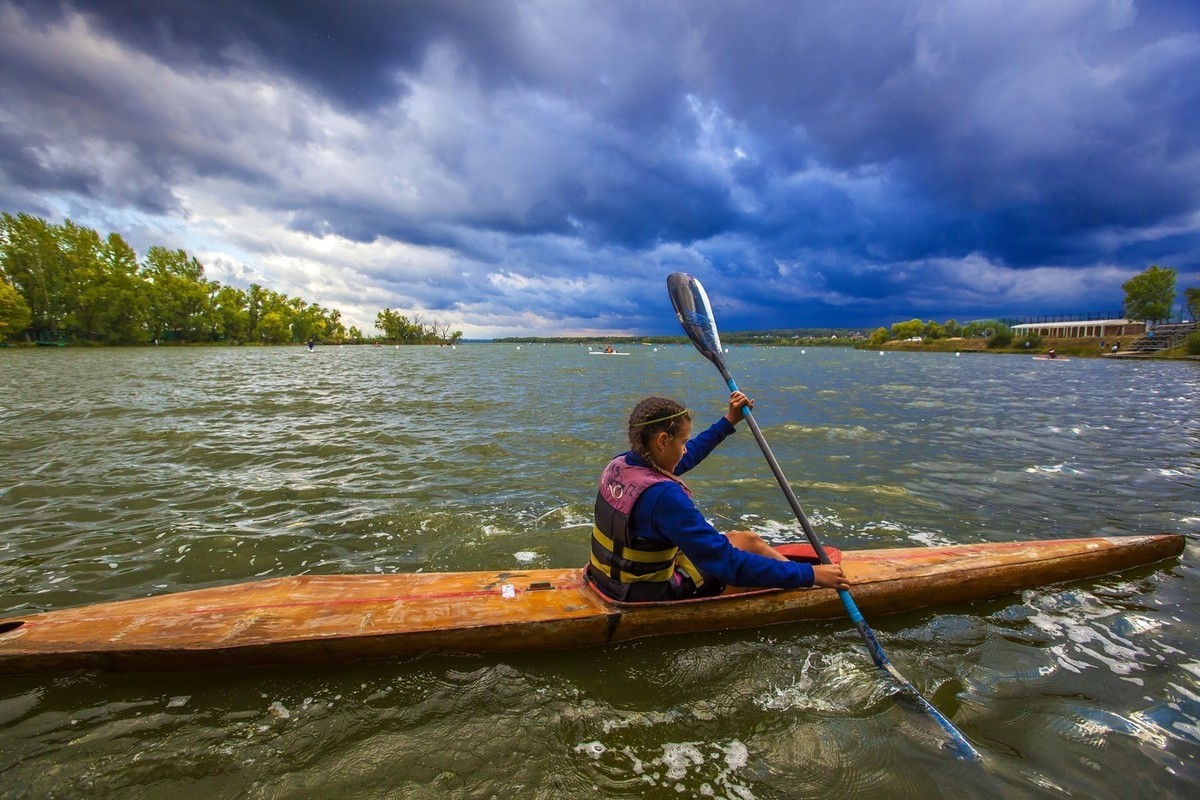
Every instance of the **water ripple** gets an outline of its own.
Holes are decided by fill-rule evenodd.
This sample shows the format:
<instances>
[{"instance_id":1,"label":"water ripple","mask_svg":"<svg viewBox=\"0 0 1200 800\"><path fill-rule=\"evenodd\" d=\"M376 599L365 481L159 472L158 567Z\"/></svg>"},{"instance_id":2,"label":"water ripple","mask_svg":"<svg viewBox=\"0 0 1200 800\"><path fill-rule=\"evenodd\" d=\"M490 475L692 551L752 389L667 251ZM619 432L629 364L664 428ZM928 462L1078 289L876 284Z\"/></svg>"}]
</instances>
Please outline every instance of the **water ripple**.
<instances>
[{"instance_id":1,"label":"water ripple","mask_svg":"<svg viewBox=\"0 0 1200 800\"><path fill-rule=\"evenodd\" d=\"M1047 588L962 607L871 620L891 659L986 752L987 771L958 770L873 665L846 621L657 640L597 651L179 676L11 676L0 693L0 747L6 754L4 785L30 796L156 796L191 791L237 797L930 796L1192 796L1200 785L1193 758L1200 728L1200 667L1194 657L1200 425L1193 412L1200 385L1196 364L1138 364L1082 360L1051 376L1022 359L731 347L729 365L756 402L756 417L818 532L835 548L880 547L1178 531L1192 534L1183 560L1128 575ZM582 347L463 346L456 348L267 348L9 349L1 354L0 607L5 611L62 607L291 574L416 572L575 566L584 563L598 471L624 444L625 417L640 397L665 393L687 402L703 426L725 412L724 385L691 347L635 348L627 359L588 359ZM776 542L799 539L798 526L754 440L743 429L687 479L705 513L721 528L749 528Z\"/></svg>"}]
</instances>

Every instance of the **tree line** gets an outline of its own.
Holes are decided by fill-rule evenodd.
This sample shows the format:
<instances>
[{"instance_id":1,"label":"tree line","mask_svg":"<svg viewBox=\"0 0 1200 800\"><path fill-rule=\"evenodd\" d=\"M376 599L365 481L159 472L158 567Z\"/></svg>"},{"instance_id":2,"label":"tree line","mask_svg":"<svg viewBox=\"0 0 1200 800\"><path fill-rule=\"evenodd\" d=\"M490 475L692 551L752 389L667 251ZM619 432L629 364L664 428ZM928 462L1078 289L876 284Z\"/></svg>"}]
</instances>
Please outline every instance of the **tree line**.
<instances>
[{"instance_id":1,"label":"tree line","mask_svg":"<svg viewBox=\"0 0 1200 800\"><path fill-rule=\"evenodd\" d=\"M154 341L282 344L295 342L358 343L369 340L356 326L346 327L341 320L341 312L254 284L245 290L206 279L203 264L183 250L152 246L142 260L117 232L103 237L96 231L68 221L56 225L29 214L0 214L0 342L10 337L42 342L87 341L108 344L142 344ZM452 341L462 337L435 323L425 324L385 309L376 320L386 337L398 342ZM404 322L400 328L390 323L397 320Z\"/></svg>"},{"instance_id":2,"label":"tree line","mask_svg":"<svg viewBox=\"0 0 1200 800\"><path fill-rule=\"evenodd\" d=\"M1012 330L1004 323L998 320L986 320L974 321L964 324L952 319L943 323L913 319L908 321L895 323L888 328L879 327L868 336L864 344L868 347L876 347L888 341L903 341L917 339L924 341L947 338L986 338L991 347L1004 347L1012 342Z\"/></svg>"},{"instance_id":3,"label":"tree line","mask_svg":"<svg viewBox=\"0 0 1200 800\"><path fill-rule=\"evenodd\" d=\"M377 314L375 323L377 328L383 332L386 339L397 343L416 344L453 344L461 339L464 334L460 331L450 331L448 326L435 321L425 324L417 314L411 321L406 316L386 308Z\"/></svg>"}]
</instances>

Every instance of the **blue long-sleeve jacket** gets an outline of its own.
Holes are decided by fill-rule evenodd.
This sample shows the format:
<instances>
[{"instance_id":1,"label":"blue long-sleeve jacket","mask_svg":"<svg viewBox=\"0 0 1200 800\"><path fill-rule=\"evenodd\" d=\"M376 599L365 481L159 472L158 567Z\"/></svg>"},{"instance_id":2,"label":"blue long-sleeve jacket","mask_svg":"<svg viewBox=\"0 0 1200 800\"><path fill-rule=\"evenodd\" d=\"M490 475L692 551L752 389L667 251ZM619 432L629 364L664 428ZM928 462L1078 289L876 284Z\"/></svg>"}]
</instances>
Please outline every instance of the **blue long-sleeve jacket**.
<instances>
[{"instance_id":1,"label":"blue long-sleeve jacket","mask_svg":"<svg viewBox=\"0 0 1200 800\"><path fill-rule=\"evenodd\" d=\"M734 586L791 588L812 586L815 579L811 564L776 560L736 548L706 520L685 490L674 481L662 481L646 489L634 504L629 523L629 534L678 546L703 574ZM685 455L674 471L679 477L696 466L736 429L722 416L716 423L687 442ZM625 457L628 464L647 466L641 458L632 452L626 452Z\"/></svg>"}]
</instances>

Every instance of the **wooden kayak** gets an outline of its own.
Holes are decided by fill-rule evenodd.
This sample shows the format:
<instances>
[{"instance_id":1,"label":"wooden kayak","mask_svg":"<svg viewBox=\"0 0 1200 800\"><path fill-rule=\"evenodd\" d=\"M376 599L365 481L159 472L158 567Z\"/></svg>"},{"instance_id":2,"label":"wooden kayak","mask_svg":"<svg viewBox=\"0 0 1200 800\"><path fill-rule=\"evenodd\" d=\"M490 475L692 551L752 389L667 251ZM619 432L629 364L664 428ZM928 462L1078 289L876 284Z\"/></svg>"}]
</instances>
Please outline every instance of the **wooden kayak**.
<instances>
[{"instance_id":1,"label":"wooden kayak","mask_svg":"<svg viewBox=\"0 0 1200 800\"><path fill-rule=\"evenodd\" d=\"M427 653L498 653L598 646L658 635L751 628L780 623L843 618L846 612L834 590L760 590L699 600L630 604L611 601L586 582L581 568L516 571L382 575L313 575L270 579L129 600L103 603L0 619L0 674L80 669L156 670L334 662L371 658L406 657ZM1185 545L1181 535L1155 535L846 551L840 558L858 605L867 618L940 604L964 603L1048 584L1093 577L1178 556ZM783 545L781 550L799 558L806 545Z\"/></svg>"}]
</instances>

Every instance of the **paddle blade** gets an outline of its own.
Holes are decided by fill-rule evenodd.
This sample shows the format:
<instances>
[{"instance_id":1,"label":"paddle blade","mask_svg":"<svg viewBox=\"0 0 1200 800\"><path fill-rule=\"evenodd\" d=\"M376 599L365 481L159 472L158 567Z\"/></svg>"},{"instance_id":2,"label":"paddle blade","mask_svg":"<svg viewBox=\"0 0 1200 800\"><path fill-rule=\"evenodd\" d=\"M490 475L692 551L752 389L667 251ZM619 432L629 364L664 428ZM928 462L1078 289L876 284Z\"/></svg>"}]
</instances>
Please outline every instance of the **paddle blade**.
<instances>
[{"instance_id":1,"label":"paddle blade","mask_svg":"<svg viewBox=\"0 0 1200 800\"><path fill-rule=\"evenodd\" d=\"M683 328L699 352L724 372L724 365L720 340L710 302L700 282L688 273L676 272L668 276L667 281L669 295L677 316Z\"/></svg>"}]
</instances>

